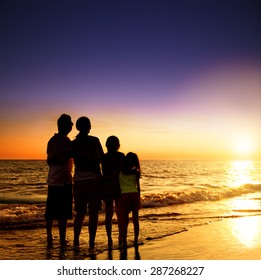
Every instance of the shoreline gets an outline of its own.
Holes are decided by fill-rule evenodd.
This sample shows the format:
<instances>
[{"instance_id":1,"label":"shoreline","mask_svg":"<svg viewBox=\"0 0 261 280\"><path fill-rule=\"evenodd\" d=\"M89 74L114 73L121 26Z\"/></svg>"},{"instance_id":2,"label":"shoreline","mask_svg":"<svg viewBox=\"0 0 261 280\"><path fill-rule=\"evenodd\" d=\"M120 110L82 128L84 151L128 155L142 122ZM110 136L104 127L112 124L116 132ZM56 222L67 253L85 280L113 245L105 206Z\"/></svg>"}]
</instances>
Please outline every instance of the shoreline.
<instances>
[{"instance_id":1,"label":"shoreline","mask_svg":"<svg viewBox=\"0 0 261 280\"><path fill-rule=\"evenodd\" d=\"M2 245L1 260L117 260L219 260L261 260L261 215L253 216L231 218L227 218L208 224L196 226L175 234L166 236L159 239L148 240L135 250L135 247L130 247L123 253L116 245L117 235L115 234L113 239L115 243L114 248L110 250L100 247L101 242L105 236L105 229L103 229L102 239L98 240L97 245L93 252L88 250L88 231L85 229L82 233L82 241L78 251L75 249L72 242L73 238L73 230L69 227L68 234L69 243L62 249L59 243L59 238L56 237L53 248L48 249L46 245L46 234L44 228L23 230L5 230L1 231ZM55 227L55 233L57 237L58 230Z\"/></svg>"},{"instance_id":2,"label":"shoreline","mask_svg":"<svg viewBox=\"0 0 261 280\"><path fill-rule=\"evenodd\" d=\"M144 260L261 260L261 216L247 216L249 217L229 218L209 224L191 228L186 231L156 240L149 241L145 244L139 246L138 251L133 247L128 248L126 254L122 254L117 249L96 254L96 260L117 260L124 259L133 260L137 259Z\"/></svg>"}]
</instances>

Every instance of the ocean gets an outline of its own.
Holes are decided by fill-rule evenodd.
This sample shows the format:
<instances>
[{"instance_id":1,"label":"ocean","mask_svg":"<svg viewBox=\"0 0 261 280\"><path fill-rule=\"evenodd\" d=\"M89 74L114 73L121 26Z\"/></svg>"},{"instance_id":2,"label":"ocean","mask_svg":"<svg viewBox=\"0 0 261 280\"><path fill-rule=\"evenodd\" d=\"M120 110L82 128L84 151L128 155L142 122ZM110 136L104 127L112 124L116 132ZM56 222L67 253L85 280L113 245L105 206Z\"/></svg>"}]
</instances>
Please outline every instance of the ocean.
<instances>
[{"instance_id":1,"label":"ocean","mask_svg":"<svg viewBox=\"0 0 261 280\"><path fill-rule=\"evenodd\" d=\"M222 219L261 215L261 161L215 161L193 160L149 161L141 161L142 176L141 181L141 187L142 207L140 211L140 242L144 244L152 240L159 240L164 237L186 231L193 227L216 222ZM95 255L108 250L104 221L104 210L100 211L96 242L96 249L95 253L88 252L88 216L86 217L80 240L81 246L76 252L73 246L73 220L69 220L67 234L68 244L64 249L60 249L57 226L53 227L56 237L53 248L47 248L44 215L47 192L46 180L48 167L44 160L0 160L0 259L5 260L20 259L24 260L55 259L95 259ZM118 238L117 221L114 213L113 220L113 238L116 251ZM131 221L128 232L128 242L132 247L133 237L133 229Z\"/></svg>"}]
</instances>

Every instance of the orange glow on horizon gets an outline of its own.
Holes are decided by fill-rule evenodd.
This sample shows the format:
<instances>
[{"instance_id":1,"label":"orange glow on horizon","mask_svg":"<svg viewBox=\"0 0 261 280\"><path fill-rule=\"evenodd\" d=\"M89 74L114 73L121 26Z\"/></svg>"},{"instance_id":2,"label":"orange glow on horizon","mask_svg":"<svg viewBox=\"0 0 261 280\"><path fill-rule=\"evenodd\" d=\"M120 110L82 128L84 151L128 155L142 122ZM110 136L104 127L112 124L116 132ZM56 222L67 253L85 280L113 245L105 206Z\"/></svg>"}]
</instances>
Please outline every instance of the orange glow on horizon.
<instances>
[{"instance_id":1,"label":"orange glow on horizon","mask_svg":"<svg viewBox=\"0 0 261 280\"><path fill-rule=\"evenodd\" d=\"M156 160L191 159L229 159L233 160L238 159L254 159L261 160L260 153L256 148L255 152L247 153L246 148L242 147L244 152L242 155L241 150L235 153L235 147L229 147L226 142L219 139L208 139L202 135L199 134L197 138L193 135L187 137L179 137L176 135L170 135L167 131L159 135L152 132L146 134L137 132L135 135L133 131L126 132L118 131L120 132L109 133L108 131L96 129L90 134L99 137L105 153L106 151L105 143L108 136L115 135L119 137L121 145L120 150L125 153L130 152L128 151L136 152L141 160ZM43 135L22 135L18 138L10 134L1 137L0 159L46 159L46 146L49 139L55 132L52 133L43 133ZM73 140L77 132L75 130L68 135Z\"/></svg>"},{"instance_id":2,"label":"orange glow on horizon","mask_svg":"<svg viewBox=\"0 0 261 280\"><path fill-rule=\"evenodd\" d=\"M98 136L106 153L105 143L108 136L115 135L119 137L121 145L120 150L125 153L132 151L137 153L141 159L175 159L179 158L222 159L238 159L261 160L261 146L256 144L261 141L260 121L260 69L250 65L244 65L239 69L231 64L213 68L208 74L204 72L197 76L194 81L189 81L179 86L171 88L165 94L165 99L159 104L153 104L143 100L143 104L131 104L119 103L108 107L104 104L88 104L77 102L65 105L53 104L49 112L45 107L41 109L41 104L37 104L31 111L20 111L19 107L6 108L1 120L0 159L46 159L46 146L49 139L57 130L56 121L58 112L70 114L75 125L78 117L86 115L90 118L92 125L91 135ZM72 139L77 135L77 131L74 124L73 130L68 136ZM13 110L13 114L7 113Z\"/></svg>"}]
</instances>

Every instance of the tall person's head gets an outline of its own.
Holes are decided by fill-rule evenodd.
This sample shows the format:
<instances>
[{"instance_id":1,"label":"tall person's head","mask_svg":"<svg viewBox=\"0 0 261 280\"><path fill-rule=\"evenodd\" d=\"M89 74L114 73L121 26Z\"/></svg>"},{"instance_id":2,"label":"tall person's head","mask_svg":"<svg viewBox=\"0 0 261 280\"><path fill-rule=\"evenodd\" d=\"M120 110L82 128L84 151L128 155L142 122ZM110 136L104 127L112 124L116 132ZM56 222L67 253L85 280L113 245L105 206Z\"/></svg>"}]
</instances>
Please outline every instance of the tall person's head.
<instances>
[{"instance_id":1,"label":"tall person's head","mask_svg":"<svg viewBox=\"0 0 261 280\"><path fill-rule=\"evenodd\" d=\"M78 131L82 134L88 134L90 132L91 128L91 123L89 119L90 118L88 118L84 116L83 116L79 118L78 119L76 122L76 127Z\"/></svg>"},{"instance_id":2,"label":"tall person's head","mask_svg":"<svg viewBox=\"0 0 261 280\"><path fill-rule=\"evenodd\" d=\"M70 132L71 132L73 124L73 123L70 116L66 114L62 114L58 119L57 121L58 131L61 134L66 135Z\"/></svg>"}]
</instances>

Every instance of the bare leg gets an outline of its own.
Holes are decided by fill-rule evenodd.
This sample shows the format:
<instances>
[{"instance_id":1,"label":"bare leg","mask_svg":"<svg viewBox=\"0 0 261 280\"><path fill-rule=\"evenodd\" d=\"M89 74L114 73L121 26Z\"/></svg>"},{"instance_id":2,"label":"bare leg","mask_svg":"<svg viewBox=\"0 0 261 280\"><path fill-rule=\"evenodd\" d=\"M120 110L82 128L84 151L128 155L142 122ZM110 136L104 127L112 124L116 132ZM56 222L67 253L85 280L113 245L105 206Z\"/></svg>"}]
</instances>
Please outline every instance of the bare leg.
<instances>
[{"instance_id":1,"label":"bare leg","mask_svg":"<svg viewBox=\"0 0 261 280\"><path fill-rule=\"evenodd\" d=\"M116 204L116 213L118 224L119 240L119 245L123 244L122 243L122 239L123 240L122 238L121 227L120 223L121 225L121 221L120 218L121 220L121 215L119 206L119 202L117 199Z\"/></svg>"},{"instance_id":2,"label":"bare leg","mask_svg":"<svg viewBox=\"0 0 261 280\"><path fill-rule=\"evenodd\" d=\"M98 222L98 212L99 214L98 210L96 213L96 211L89 214L89 244L90 248L94 248L96 234L97 230Z\"/></svg>"},{"instance_id":3,"label":"bare leg","mask_svg":"<svg viewBox=\"0 0 261 280\"><path fill-rule=\"evenodd\" d=\"M47 241L48 245L52 245L53 239L52 234L53 220L46 220L46 227L47 237Z\"/></svg>"},{"instance_id":4,"label":"bare leg","mask_svg":"<svg viewBox=\"0 0 261 280\"><path fill-rule=\"evenodd\" d=\"M109 201L111 202L106 202L105 205L106 215L105 220L105 224L108 240L108 245L111 246L112 246L113 241L112 240L112 225L113 209L113 201Z\"/></svg>"},{"instance_id":5,"label":"bare leg","mask_svg":"<svg viewBox=\"0 0 261 280\"><path fill-rule=\"evenodd\" d=\"M133 211L132 213L132 217L134 228L134 241L135 245L138 245L139 229L139 216L138 211Z\"/></svg>"},{"instance_id":6,"label":"bare leg","mask_svg":"<svg viewBox=\"0 0 261 280\"><path fill-rule=\"evenodd\" d=\"M60 239L60 243L61 245L65 245L66 237L66 236L67 220L60 220L59 219L58 224Z\"/></svg>"},{"instance_id":7,"label":"bare leg","mask_svg":"<svg viewBox=\"0 0 261 280\"><path fill-rule=\"evenodd\" d=\"M77 246L79 245L79 239L82 227L83 222L85 215L85 213L81 213L77 212L74 220L74 245Z\"/></svg>"},{"instance_id":8,"label":"bare leg","mask_svg":"<svg viewBox=\"0 0 261 280\"><path fill-rule=\"evenodd\" d=\"M129 217L128 213L123 213L122 212L120 221L120 225L121 231L120 229L120 234L122 241L122 243L123 247L127 247L127 233L129 221Z\"/></svg>"}]
</instances>

